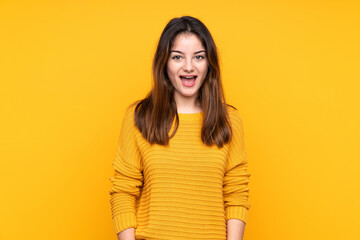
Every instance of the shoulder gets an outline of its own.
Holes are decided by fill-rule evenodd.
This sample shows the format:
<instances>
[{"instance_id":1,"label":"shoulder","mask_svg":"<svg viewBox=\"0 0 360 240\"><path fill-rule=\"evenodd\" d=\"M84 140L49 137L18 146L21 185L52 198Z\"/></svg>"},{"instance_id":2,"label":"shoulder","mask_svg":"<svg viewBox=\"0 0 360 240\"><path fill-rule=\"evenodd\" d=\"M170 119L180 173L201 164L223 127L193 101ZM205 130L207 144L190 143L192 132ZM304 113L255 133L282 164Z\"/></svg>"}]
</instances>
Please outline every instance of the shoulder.
<instances>
[{"instance_id":1,"label":"shoulder","mask_svg":"<svg viewBox=\"0 0 360 240\"><path fill-rule=\"evenodd\" d=\"M234 126L238 126L238 127L242 125L242 121L241 116L237 108L232 105L228 104L227 103L227 108L230 120L232 125Z\"/></svg>"},{"instance_id":2,"label":"shoulder","mask_svg":"<svg viewBox=\"0 0 360 240\"><path fill-rule=\"evenodd\" d=\"M131 104L126 107L124 116L125 118L134 117L134 114L136 105L133 103Z\"/></svg>"},{"instance_id":3,"label":"shoulder","mask_svg":"<svg viewBox=\"0 0 360 240\"><path fill-rule=\"evenodd\" d=\"M139 100L138 100L134 102L133 102L129 105L126 107L124 116L124 120L126 120L128 122L134 122L135 112L136 107L139 102Z\"/></svg>"},{"instance_id":4,"label":"shoulder","mask_svg":"<svg viewBox=\"0 0 360 240\"><path fill-rule=\"evenodd\" d=\"M122 124L122 128L126 135L134 133L135 128L135 114L134 116L136 104L132 103L133 104L128 105L123 112Z\"/></svg>"},{"instance_id":5,"label":"shoulder","mask_svg":"<svg viewBox=\"0 0 360 240\"><path fill-rule=\"evenodd\" d=\"M242 139L244 134L243 121L240 113L239 110L234 107L230 105L227 106L231 126L233 135L236 140L234 141L238 141L238 139Z\"/></svg>"}]
</instances>

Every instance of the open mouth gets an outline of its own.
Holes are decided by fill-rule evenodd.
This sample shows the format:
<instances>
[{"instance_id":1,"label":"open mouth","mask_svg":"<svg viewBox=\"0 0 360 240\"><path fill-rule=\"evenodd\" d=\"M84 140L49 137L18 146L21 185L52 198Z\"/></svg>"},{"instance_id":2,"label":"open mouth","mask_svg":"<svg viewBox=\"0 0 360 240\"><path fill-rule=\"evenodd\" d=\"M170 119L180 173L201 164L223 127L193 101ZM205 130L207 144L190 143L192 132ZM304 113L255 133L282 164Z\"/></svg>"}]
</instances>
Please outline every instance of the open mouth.
<instances>
[{"instance_id":1,"label":"open mouth","mask_svg":"<svg viewBox=\"0 0 360 240\"><path fill-rule=\"evenodd\" d=\"M197 76L195 75L181 75L180 77L182 84L186 87L191 87L195 84Z\"/></svg>"}]
</instances>

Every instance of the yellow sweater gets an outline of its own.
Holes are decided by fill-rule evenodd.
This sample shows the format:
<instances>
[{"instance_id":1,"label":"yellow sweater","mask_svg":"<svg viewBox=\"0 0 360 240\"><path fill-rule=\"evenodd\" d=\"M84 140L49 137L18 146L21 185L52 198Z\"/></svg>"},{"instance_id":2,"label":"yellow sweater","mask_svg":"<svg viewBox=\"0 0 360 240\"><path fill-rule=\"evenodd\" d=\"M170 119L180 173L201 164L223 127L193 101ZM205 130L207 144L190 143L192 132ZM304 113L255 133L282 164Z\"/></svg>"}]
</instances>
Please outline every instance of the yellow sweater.
<instances>
[{"instance_id":1,"label":"yellow sweater","mask_svg":"<svg viewBox=\"0 0 360 240\"><path fill-rule=\"evenodd\" d=\"M237 110L229 106L228 109L234 132L232 142L219 149L216 145L210 147L205 145L201 140L202 112L191 114L179 114L179 127L174 137L170 139L169 146L155 145L151 146L141 134L134 124L134 106L126 110L123 121L115 159L113 165L115 172L111 178L112 186L110 193L111 197L110 201L113 221L116 234L128 228L134 227L136 239L193 239L226 239L226 220L234 218L246 222L250 205L248 201L250 191L248 186L250 175L247 170L247 155L245 149L242 122Z\"/></svg>"}]
</instances>

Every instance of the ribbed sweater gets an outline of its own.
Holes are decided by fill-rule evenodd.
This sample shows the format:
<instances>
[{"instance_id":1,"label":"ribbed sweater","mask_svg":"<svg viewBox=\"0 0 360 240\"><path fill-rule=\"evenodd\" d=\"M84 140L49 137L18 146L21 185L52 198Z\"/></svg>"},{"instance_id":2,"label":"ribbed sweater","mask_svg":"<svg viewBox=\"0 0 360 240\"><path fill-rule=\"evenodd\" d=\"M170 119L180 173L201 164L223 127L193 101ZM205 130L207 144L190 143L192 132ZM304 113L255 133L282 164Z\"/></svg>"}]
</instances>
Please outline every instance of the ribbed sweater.
<instances>
[{"instance_id":1,"label":"ribbed sweater","mask_svg":"<svg viewBox=\"0 0 360 240\"><path fill-rule=\"evenodd\" d=\"M226 220L231 219L238 219L246 223L250 205L248 201L249 195L249 182L250 174L247 170L247 155L244 143L244 135L242 121L237 110L228 106L229 114L232 126L233 136L231 142L218 149L217 145L207 146L201 140L201 132L203 112L186 114L179 113L179 126L175 135L171 138L168 146L148 143L134 124L134 106L127 108L122 124L115 159L112 165L115 171L114 175L110 179L112 186L110 190L110 199L112 218L116 234L128 228L134 227L136 239L156 240L165 239L208 239L226 240ZM172 134L175 123L170 132Z\"/></svg>"}]
</instances>

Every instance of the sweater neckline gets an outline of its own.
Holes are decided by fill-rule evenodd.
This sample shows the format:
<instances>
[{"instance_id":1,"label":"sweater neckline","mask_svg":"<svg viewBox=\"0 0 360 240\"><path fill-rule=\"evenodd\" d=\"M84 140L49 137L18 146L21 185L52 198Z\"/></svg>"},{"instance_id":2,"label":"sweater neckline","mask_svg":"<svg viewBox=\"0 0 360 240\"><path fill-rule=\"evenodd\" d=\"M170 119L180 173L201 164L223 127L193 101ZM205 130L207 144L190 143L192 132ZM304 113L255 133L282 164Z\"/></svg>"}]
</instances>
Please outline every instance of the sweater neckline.
<instances>
[{"instance_id":1,"label":"sweater neckline","mask_svg":"<svg viewBox=\"0 0 360 240\"><path fill-rule=\"evenodd\" d=\"M182 120L194 120L201 119L203 115L203 114L202 110L201 112L193 113L178 113L179 119Z\"/></svg>"}]
</instances>

